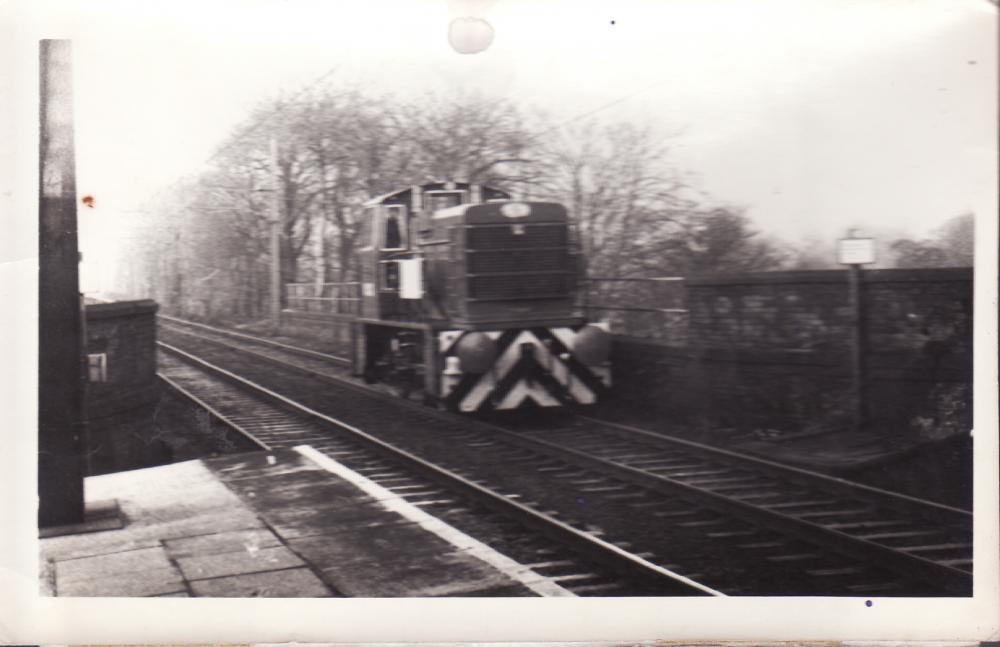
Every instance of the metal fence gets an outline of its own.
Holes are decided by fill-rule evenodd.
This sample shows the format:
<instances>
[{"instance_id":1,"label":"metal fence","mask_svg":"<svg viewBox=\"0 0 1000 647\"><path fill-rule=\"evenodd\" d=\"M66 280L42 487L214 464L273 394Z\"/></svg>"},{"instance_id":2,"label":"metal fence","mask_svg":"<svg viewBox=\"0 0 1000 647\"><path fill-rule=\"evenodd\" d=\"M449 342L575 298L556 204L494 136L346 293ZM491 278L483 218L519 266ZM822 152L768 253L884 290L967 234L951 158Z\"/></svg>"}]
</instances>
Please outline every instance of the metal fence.
<instances>
[{"instance_id":1,"label":"metal fence","mask_svg":"<svg viewBox=\"0 0 1000 647\"><path fill-rule=\"evenodd\" d=\"M686 301L686 289L683 277L624 278L610 277L592 277L582 281L581 304L589 319L609 321L613 333L635 337L651 339L668 344L684 344L687 338L688 326L688 313Z\"/></svg>"},{"instance_id":2,"label":"metal fence","mask_svg":"<svg viewBox=\"0 0 1000 647\"><path fill-rule=\"evenodd\" d=\"M686 290L683 277L628 278L595 277L582 280L579 292L579 305L591 321L605 320L610 324L613 333L650 339L669 344L684 344L687 338L688 312L686 305ZM346 314L359 314L359 282L337 283L287 283L287 307L292 310L306 312Z\"/></svg>"},{"instance_id":3,"label":"metal fence","mask_svg":"<svg viewBox=\"0 0 1000 647\"><path fill-rule=\"evenodd\" d=\"M360 282L344 282L340 283L292 283L286 284L287 294L287 307L292 310L306 312L346 314L358 314L360 301L359 292Z\"/></svg>"}]
</instances>

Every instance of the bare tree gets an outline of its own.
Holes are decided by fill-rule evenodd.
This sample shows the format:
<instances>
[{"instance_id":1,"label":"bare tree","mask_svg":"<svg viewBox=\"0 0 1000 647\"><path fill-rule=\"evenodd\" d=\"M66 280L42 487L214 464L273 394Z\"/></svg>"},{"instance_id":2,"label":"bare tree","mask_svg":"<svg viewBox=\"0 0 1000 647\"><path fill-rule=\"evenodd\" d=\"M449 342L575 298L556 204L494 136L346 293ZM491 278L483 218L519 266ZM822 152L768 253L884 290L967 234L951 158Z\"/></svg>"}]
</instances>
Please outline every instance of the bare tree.
<instances>
[{"instance_id":1,"label":"bare tree","mask_svg":"<svg viewBox=\"0 0 1000 647\"><path fill-rule=\"evenodd\" d=\"M781 259L774 245L761 240L738 210L701 208L681 173L670 163L672 137L627 123L602 125L595 122L551 128L511 101L472 94L426 96L411 103L341 87L263 103L218 149L208 170L194 180L181 184L156 206L156 217L170 225L156 239L159 247L184 243L173 255L159 254L144 261L145 273L161 283L158 295L168 307L208 317L258 318L266 311L270 267L269 220L278 203L282 284L311 280L317 284L350 281L363 203L375 195L423 181L452 179L499 186L516 194L566 203L575 227L585 271L594 276L639 277L698 272L772 268ZM277 141L277 160L272 158L271 141Z\"/></svg>"},{"instance_id":2,"label":"bare tree","mask_svg":"<svg viewBox=\"0 0 1000 647\"><path fill-rule=\"evenodd\" d=\"M402 108L400 126L412 149L411 182L422 180L458 180L505 187L513 189L537 183L538 160L531 154L534 147L534 136L527 126L524 113L512 101L473 94L445 97L429 95Z\"/></svg>"},{"instance_id":3,"label":"bare tree","mask_svg":"<svg viewBox=\"0 0 1000 647\"><path fill-rule=\"evenodd\" d=\"M717 207L712 209L689 212L679 222L680 231L671 238L651 247L655 254L655 267L665 272L686 276L717 273L735 273L778 269L786 262L789 255L780 244L764 239L752 226L749 219L744 213L732 208Z\"/></svg>"},{"instance_id":4,"label":"bare tree","mask_svg":"<svg viewBox=\"0 0 1000 647\"><path fill-rule=\"evenodd\" d=\"M842 269L843 265L837 264L836 243L835 239L824 239L814 236L810 236L798 240L793 246L785 244L785 247L789 249L789 259L786 264L787 269L794 270L815 270Z\"/></svg>"},{"instance_id":5,"label":"bare tree","mask_svg":"<svg viewBox=\"0 0 1000 647\"><path fill-rule=\"evenodd\" d=\"M659 138L648 129L625 123L602 127L592 122L580 126L561 129L547 144L546 153L547 194L568 206L578 231L582 256L590 275L640 276L651 263L648 254L652 244L676 234L683 215L697 206L686 195L687 186L680 175L668 165L669 138Z\"/></svg>"},{"instance_id":6,"label":"bare tree","mask_svg":"<svg viewBox=\"0 0 1000 647\"><path fill-rule=\"evenodd\" d=\"M972 266L974 262L974 214L963 214L952 218L934 232L933 237L921 240L899 239L890 244L890 249L896 254L895 267L949 267Z\"/></svg>"},{"instance_id":7,"label":"bare tree","mask_svg":"<svg viewBox=\"0 0 1000 647\"><path fill-rule=\"evenodd\" d=\"M325 250L328 235L334 238L334 263L326 264L322 273L327 280L335 276L338 281L346 280L354 273L353 254L362 204L368 199L393 188L407 185L413 150L405 139L397 108L389 97L369 98L357 91L341 95L325 95L309 112L311 150L315 167L322 184L322 244Z\"/></svg>"}]
</instances>

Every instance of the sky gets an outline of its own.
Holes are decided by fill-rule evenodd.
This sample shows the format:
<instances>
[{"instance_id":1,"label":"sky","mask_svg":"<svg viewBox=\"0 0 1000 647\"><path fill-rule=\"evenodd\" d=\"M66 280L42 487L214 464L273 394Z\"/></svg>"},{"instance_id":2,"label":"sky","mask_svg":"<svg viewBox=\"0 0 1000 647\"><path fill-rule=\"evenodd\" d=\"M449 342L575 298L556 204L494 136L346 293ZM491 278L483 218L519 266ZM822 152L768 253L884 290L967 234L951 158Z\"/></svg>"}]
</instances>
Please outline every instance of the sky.
<instances>
[{"instance_id":1,"label":"sky","mask_svg":"<svg viewBox=\"0 0 1000 647\"><path fill-rule=\"evenodd\" d=\"M38 37L72 38L74 49L78 192L95 196L97 208L80 210L84 265L97 258L107 270L138 206L182 176L199 171L211 153L257 103L279 93L292 94L327 74L326 82L408 95L474 90L540 109L562 123L584 116L647 125L672 147L671 163L689 175L708 201L742 207L762 232L788 241L836 239L851 226L881 238L926 235L951 217L966 212L996 215L997 135L996 5L986 0L625 0L618 2L503 0L383 0L326 2L298 0L175 0L171 2L10 0L0 5L20 82L32 77ZM488 20L496 35L486 51L466 56L453 51L447 40L449 22L464 15Z\"/></svg>"}]
</instances>

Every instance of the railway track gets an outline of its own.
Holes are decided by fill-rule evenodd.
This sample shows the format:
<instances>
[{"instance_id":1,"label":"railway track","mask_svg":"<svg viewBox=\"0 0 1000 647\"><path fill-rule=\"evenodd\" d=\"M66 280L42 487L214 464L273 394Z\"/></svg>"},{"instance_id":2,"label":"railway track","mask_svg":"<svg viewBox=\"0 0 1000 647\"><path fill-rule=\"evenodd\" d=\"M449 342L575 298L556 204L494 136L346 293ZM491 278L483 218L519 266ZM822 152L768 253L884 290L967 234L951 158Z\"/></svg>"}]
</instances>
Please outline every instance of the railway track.
<instances>
[{"instance_id":1,"label":"railway track","mask_svg":"<svg viewBox=\"0 0 1000 647\"><path fill-rule=\"evenodd\" d=\"M516 574L539 595L720 595L714 590L663 568L580 529L518 502L516 496L497 492L385 442L353 426L305 407L260 385L240 377L170 345L159 344L170 356L161 360L161 380L262 450L308 445L381 486L451 524L485 534L523 565Z\"/></svg>"},{"instance_id":2,"label":"railway track","mask_svg":"<svg viewBox=\"0 0 1000 647\"><path fill-rule=\"evenodd\" d=\"M732 593L939 595L971 595L971 514L960 510L693 443L582 416L564 416L560 425L536 429L489 425L412 406L412 415L421 419L450 419L460 429L444 434L452 446L474 447L482 455L497 454L495 461L507 461L515 471L518 459L551 461L533 468L579 497L547 497L550 505L583 517L622 540L645 545L651 555L662 552L650 535L668 532L674 547L666 561L682 561L678 571ZM346 378L338 360L288 345L261 344L253 337L199 327L199 334L214 337L210 343L326 382L356 391L364 388ZM423 435L408 439L415 451L436 453L441 443ZM525 480L507 477L507 487L532 492ZM739 583L731 583L733 563L745 572ZM604 510L596 515L582 514L581 505Z\"/></svg>"},{"instance_id":3,"label":"railway track","mask_svg":"<svg viewBox=\"0 0 1000 647\"><path fill-rule=\"evenodd\" d=\"M686 497L707 501L712 507L837 550L942 585L949 594L971 595L972 573L972 515L967 511L712 447L578 414L559 427L514 432L534 439L551 450L566 452L580 460L601 464L627 480Z\"/></svg>"}]
</instances>

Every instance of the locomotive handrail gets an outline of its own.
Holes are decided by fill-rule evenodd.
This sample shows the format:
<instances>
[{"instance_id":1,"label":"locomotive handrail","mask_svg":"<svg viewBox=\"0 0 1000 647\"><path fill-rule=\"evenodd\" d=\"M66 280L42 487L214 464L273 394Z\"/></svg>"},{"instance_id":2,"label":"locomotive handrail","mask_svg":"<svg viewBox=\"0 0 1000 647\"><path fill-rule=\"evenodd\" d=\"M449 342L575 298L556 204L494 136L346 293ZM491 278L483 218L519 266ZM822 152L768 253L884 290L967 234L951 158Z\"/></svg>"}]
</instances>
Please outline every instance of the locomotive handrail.
<instances>
[{"instance_id":1,"label":"locomotive handrail","mask_svg":"<svg viewBox=\"0 0 1000 647\"><path fill-rule=\"evenodd\" d=\"M634 307L618 306L603 304L586 304L585 307L591 310L613 310L631 312L655 312L667 314L686 314L690 310L682 308L652 308Z\"/></svg>"},{"instance_id":2,"label":"locomotive handrail","mask_svg":"<svg viewBox=\"0 0 1000 647\"><path fill-rule=\"evenodd\" d=\"M558 274L568 275L574 273L569 270L559 270L554 270L503 271L487 272L470 272L465 275L471 278L486 276L528 276Z\"/></svg>"},{"instance_id":3,"label":"locomotive handrail","mask_svg":"<svg viewBox=\"0 0 1000 647\"><path fill-rule=\"evenodd\" d=\"M686 277L583 277L580 281L589 282L670 282L685 281Z\"/></svg>"},{"instance_id":4,"label":"locomotive handrail","mask_svg":"<svg viewBox=\"0 0 1000 647\"><path fill-rule=\"evenodd\" d=\"M344 310L343 314L353 314L356 309L356 305L361 299L358 295L359 281L349 281L345 282L303 283L286 283L288 307L293 310L308 311L322 311L327 312ZM318 308L310 304L318 304ZM333 296L323 296L331 293Z\"/></svg>"},{"instance_id":5,"label":"locomotive handrail","mask_svg":"<svg viewBox=\"0 0 1000 647\"><path fill-rule=\"evenodd\" d=\"M297 288L306 287L315 289L317 285L322 287L333 286L337 287L344 286L356 286L361 284L357 281L349 281L347 282L326 282L317 284L312 282L294 282L286 283L285 285L290 288Z\"/></svg>"},{"instance_id":6,"label":"locomotive handrail","mask_svg":"<svg viewBox=\"0 0 1000 647\"><path fill-rule=\"evenodd\" d=\"M565 246L526 246L522 247L500 247L478 248L472 248L466 249L466 253L475 254L511 251L529 251L533 252L548 251L561 251L565 249Z\"/></svg>"},{"instance_id":7,"label":"locomotive handrail","mask_svg":"<svg viewBox=\"0 0 1000 647\"><path fill-rule=\"evenodd\" d=\"M322 297L298 295L289 295L290 299L318 300L323 301L360 301L361 299L357 297Z\"/></svg>"},{"instance_id":8,"label":"locomotive handrail","mask_svg":"<svg viewBox=\"0 0 1000 647\"><path fill-rule=\"evenodd\" d=\"M578 306L591 316L599 315L613 318L611 324L616 333L638 337L650 337L677 341L686 338L687 320L690 310L686 308L684 291L686 278L681 276L638 277L634 276L589 276L578 279Z\"/></svg>"}]
</instances>

